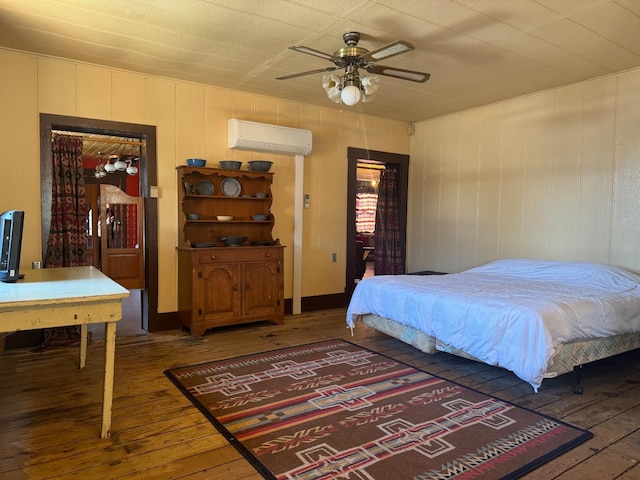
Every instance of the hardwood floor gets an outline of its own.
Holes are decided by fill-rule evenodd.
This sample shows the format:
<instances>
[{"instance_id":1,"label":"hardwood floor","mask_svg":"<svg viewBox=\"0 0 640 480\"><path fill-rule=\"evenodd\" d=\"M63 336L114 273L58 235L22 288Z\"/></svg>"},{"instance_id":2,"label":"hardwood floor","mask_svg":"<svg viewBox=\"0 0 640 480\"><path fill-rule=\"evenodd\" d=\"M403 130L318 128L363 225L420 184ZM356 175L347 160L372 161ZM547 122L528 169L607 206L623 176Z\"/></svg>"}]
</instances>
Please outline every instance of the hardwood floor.
<instances>
[{"instance_id":1,"label":"hardwood floor","mask_svg":"<svg viewBox=\"0 0 640 480\"><path fill-rule=\"evenodd\" d=\"M193 340L185 330L142 335L136 325L130 328L122 322L117 340L112 435L109 439L99 439L103 358L103 342L95 337L88 349L86 369L77 370L77 349L69 347L54 348L38 354L25 349L7 351L0 355L0 478L4 480L29 479L225 479L233 480L262 478L162 373L165 369L333 338L343 338L462 384L591 430L595 438L528 474L525 479L613 479L628 480L640 477L640 349L585 367L583 396L571 394L572 375L546 380L538 394L509 372L443 353L429 355L359 324L353 337L345 326L343 309L288 316L282 326L264 323L219 329Z\"/></svg>"}]
</instances>

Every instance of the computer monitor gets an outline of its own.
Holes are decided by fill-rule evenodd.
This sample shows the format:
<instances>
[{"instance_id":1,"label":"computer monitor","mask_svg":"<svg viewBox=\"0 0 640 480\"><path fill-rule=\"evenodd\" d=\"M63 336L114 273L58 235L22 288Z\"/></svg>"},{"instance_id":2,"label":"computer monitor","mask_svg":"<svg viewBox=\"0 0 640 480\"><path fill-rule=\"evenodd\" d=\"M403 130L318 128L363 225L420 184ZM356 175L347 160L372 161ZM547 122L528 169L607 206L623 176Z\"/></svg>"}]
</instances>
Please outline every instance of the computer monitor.
<instances>
[{"instance_id":1,"label":"computer monitor","mask_svg":"<svg viewBox=\"0 0 640 480\"><path fill-rule=\"evenodd\" d=\"M24 211L16 210L10 210L0 214L0 233L1 237L0 254L0 280L4 282L16 282L20 277L19 271L24 215Z\"/></svg>"}]
</instances>

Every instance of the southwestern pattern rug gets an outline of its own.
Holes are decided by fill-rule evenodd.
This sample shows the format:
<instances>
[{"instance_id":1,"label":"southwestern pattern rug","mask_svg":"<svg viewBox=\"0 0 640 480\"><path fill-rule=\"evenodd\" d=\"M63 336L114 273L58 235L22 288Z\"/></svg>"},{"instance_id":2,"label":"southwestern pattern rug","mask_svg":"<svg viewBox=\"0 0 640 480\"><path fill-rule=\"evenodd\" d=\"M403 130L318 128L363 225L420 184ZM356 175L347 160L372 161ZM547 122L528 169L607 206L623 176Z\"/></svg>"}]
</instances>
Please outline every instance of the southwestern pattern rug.
<instances>
[{"instance_id":1,"label":"southwestern pattern rug","mask_svg":"<svg viewBox=\"0 0 640 480\"><path fill-rule=\"evenodd\" d=\"M346 480L455 479L512 479L517 478L592 437L591 433L435 376L390 358L342 340L322 342L170 370L164 372L235 447L268 479L342 479Z\"/></svg>"}]
</instances>

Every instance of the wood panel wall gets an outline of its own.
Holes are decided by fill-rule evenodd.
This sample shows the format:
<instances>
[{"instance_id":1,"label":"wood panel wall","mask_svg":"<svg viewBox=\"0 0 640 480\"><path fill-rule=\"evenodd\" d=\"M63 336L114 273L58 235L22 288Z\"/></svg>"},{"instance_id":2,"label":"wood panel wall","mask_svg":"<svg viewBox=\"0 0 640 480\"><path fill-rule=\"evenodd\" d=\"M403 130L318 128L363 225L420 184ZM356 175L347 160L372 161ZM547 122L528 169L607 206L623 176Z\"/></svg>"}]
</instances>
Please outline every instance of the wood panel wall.
<instances>
[{"instance_id":1,"label":"wood panel wall","mask_svg":"<svg viewBox=\"0 0 640 480\"><path fill-rule=\"evenodd\" d=\"M419 123L411 140L409 238L409 270L434 270L455 272L499 258L528 257L592 261L620 265L640 272L640 77L639 69L523 97Z\"/></svg>"},{"instance_id":2,"label":"wood panel wall","mask_svg":"<svg viewBox=\"0 0 640 480\"><path fill-rule=\"evenodd\" d=\"M285 298L292 297L292 258L294 167L293 157L228 150L227 145L227 120L233 117L313 130L313 153L305 159L304 191L311 196L310 208L304 210L302 296L326 295L343 292L345 280L347 146L407 154L409 149L406 123L361 114L359 109L336 110L166 78L156 77L10 50L0 50L0 141L3 170L0 180L0 211L17 207L27 211L22 260L23 268L30 268L31 262L40 259L40 203L38 131L39 113L45 113L153 125L157 126L158 144L158 229L160 290L159 295L159 312L171 312L177 309L176 267L177 217L176 167L191 157L206 158L215 167L218 160L231 159L245 161L264 158L274 162L273 210L276 220L274 233L285 247ZM325 95L319 82L317 95ZM333 252L337 253L337 262L332 262Z\"/></svg>"}]
</instances>

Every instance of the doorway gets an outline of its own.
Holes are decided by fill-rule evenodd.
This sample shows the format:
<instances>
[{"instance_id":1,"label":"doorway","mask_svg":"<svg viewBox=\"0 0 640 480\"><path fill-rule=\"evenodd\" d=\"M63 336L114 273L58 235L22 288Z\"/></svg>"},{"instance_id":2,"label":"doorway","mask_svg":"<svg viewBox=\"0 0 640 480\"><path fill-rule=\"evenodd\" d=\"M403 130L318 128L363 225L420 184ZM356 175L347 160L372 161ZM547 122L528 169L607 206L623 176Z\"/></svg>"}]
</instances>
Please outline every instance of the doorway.
<instances>
[{"instance_id":1,"label":"doorway","mask_svg":"<svg viewBox=\"0 0 640 480\"><path fill-rule=\"evenodd\" d=\"M408 181L409 155L405 155L348 147L348 154L347 231L346 273L345 294L348 302L357 283L360 279L363 266L362 262L364 255L375 255L375 245L373 245L373 232L362 232L357 241L357 200L358 196L362 197L362 188L359 194L358 186L363 184L358 181L358 166L368 166L371 170L379 172L383 169L390 167L396 168L398 175L398 215L401 254L403 265L406 258L407 199ZM371 266L365 261L364 269L370 273ZM370 226L363 226L361 230L372 230ZM370 181L376 175L372 172ZM355 241L363 242L362 249L360 244ZM364 245L365 238L369 244ZM371 219L364 219L366 223Z\"/></svg>"},{"instance_id":2,"label":"doorway","mask_svg":"<svg viewBox=\"0 0 640 480\"><path fill-rule=\"evenodd\" d=\"M42 205L42 259L46 256L47 241L49 234L48 227L51 221L51 165L52 149L51 144L52 132L57 130L86 135L95 134L138 139L145 144L140 148L139 177L139 189L142 200L143 222L143 231L141 235L145 240L143 251L144 263L144 288L140 290L141 327L148 332L176 328L173 322L163 325L158 314L158 272L157 217L157 200L150 195L150 186L157 185L156 142L156 128L152 126L57 115L40 114L41 183Z\"/></svg>"}]
</instances>

